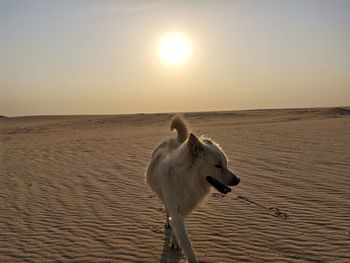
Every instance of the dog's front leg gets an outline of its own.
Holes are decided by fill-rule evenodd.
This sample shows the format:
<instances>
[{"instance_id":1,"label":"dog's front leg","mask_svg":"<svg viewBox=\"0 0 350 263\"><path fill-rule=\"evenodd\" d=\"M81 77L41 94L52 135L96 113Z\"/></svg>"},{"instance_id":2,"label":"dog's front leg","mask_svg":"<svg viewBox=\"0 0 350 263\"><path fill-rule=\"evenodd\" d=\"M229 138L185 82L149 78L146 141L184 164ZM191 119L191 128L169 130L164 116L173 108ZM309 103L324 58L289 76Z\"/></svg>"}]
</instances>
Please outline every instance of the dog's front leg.
<instances>
[{"instance_id":1,"label":"dog's front leg","mask_svg":"<svg viewBox=\"0 0 350 263\"><path fill-rule=\"evenodd\" d=\"M164 226L166 228L170 228L171 226L170 225L170 221L169 217L170 217L167 207L165 205L166 220Z\"/></svg>"},{"instance_id":2,"label":"dog's front leg","mask_svg":"<svg viewBox=\"0 0 350 263\"><path fill-rule=\"evenodd\" d=\"M171 221L170 222L172 228L176 236L177 240L182 248L184 252L187 257L189 263L197 263L197 260L196 255L192 247L191 242L188 236L188 234L186 228L184 219L180 217L172 217Z\"/></svg>"},{"instance_id":3,"label":"dog's front leg","mask_svg":"<svg viewBox=\"0 0 350 263\"><path fill-rule=\"evenodd\" d=\"M169 243L169 247L172 249L176 250L180 250L180 248L177 240L176 237L175 233L172 231L171 237Z\"/></svg>"}]
</instances>

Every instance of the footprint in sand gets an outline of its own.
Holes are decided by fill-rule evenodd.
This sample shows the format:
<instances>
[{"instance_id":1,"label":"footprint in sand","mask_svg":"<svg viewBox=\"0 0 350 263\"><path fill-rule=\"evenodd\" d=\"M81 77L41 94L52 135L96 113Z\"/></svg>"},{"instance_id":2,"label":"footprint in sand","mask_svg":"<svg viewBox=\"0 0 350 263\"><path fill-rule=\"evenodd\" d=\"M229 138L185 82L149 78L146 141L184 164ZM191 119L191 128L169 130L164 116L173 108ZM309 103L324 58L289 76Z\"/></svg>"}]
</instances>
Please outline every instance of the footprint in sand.
<instances>
[{"instance_id":1,"label":"footprint in sand","mask_svg":"<svg viewBox=\"0 0 350 263\"><path fill-rule=\"evenodd\" d=\"M278 208L274 207L270 207L268 208L262 205L261 205L255 201L252 200L246 196L238 195L237 198L238 199L241 201L251 205L253 205L261 208L268 212L270 214L274 216L285 220L286 219L290 217L287 213L283 212Z\"/></svg>"},{"instance_id":2,"label":"footprint in sand","mask_svg":"<svg viewBox=\"0 0 350 263\"><path fill-rule=\"evenodd\" d=\"M286 219L290 216L288 214L280 211L280 209L273 207L269 207L268 210L270 210L270 213L275 216L278 217L283 218L281 219Z\"/></svg>"},{"instance_id":3,"label":"footprint in sand","mask_svg":"<svg viewBox=\"0 0 350 263\"><path fill-rule=\"evenodd\" d=\"M156 225L151 227L151 231L158 234L165 232L164 231L163 227Z\"/></svg>"},{"instance_id":4,"label":"footprint in sand","mask_svg":"<svg viewBox=\"0 0 350 263\"><path fill-rule=\"evenodd\" d=\"M157 211L159 211L164 214L165 214L165 208L164 207L161 207L157 208Z\"/></svg>"},{"instance_id":5,"label":"footprint in sand","mask_svg":"<svg viewBox=\"0 0 350 263\"><path fill-rule=\"evenodd\" d=\"M220 199L226 197L226 195L219 193L212 193L211 196L212 197Z\"/></svg>"}]
</instances>

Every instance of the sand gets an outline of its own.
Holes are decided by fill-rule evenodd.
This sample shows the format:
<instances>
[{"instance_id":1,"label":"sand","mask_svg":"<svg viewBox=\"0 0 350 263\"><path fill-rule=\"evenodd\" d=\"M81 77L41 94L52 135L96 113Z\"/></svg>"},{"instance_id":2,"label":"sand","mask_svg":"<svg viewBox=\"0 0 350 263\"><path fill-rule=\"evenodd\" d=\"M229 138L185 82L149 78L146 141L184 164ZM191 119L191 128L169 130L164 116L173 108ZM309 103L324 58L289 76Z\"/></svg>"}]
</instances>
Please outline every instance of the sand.
<instances>
[{"instance_id":1,"label":"sand","mask_svg":"<svg viewBox=\"0 0 350 263\"><path fill-rule=\"evenodd\" d=\"M152 150L161 140L176 135L167 129L172 114L138 114L113 116L48 116L0 118L1 153L0 172L0 262L186 262L183 253L171 251L167 246L169 233L164 231L164 207L144 182L144 172ZM230 159L230 165L240 175L241 184L225 197L214 190L189 218L187 223L192 242L200 262L349 262L350 250L350 117L348 108L267 110L227 112L194 113L186 114L193 131L198 134L207 134L221 145Z\"/></svg>"}]
</instances>

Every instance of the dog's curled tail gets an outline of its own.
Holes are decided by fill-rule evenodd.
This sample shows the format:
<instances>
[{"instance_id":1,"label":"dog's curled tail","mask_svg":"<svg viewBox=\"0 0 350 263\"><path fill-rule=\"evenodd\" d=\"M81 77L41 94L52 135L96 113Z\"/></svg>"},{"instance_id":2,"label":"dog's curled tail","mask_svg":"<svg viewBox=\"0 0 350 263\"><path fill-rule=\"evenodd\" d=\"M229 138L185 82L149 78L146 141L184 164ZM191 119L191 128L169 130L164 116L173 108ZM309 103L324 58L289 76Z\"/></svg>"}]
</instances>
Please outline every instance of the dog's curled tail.
<instances>
[{"instance_id":1,"label":"dog's curled tail","mask_svg":"<svg viewBox=\"0 0 350 263\"><path fill-rule=\"evenodd\" d=\"M170 129L172 132L175 128L177 132L177 137L180 143L184 142L188 137L189 135L189 129L188 125L186 121L182 115L176 114L172 119L170 123Z\"/></svg>"}]
</instances>

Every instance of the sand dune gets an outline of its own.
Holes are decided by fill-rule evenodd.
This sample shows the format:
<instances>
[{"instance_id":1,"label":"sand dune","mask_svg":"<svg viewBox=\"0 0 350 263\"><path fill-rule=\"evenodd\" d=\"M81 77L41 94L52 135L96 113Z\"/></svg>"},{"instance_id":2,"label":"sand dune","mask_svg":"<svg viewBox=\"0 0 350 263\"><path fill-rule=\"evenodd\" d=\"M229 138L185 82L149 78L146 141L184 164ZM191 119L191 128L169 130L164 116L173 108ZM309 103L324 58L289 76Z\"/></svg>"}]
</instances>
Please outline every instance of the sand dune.
<instances>
[{"instance_id":1,"label":"sand dune","mask_svg":"<svg viewBox=\"0 0 350 263\"><path fill-rule=\"evenodd\" d=\"M144 182L144 171L153 148L163 139L175 135L168 130L168 123L173 114L138 114L113 116L50 116L0 118L1 147L0 154L0 262L48 262L52 261L75 262L185 262L183 254L169 250L166 243L170 235L163 230L164 216L163 206ZM327 109L300 109L197 113L190 113L186 115L194 132L208 135L222 145L230 160L230 164L241 177L241 184L225 197L213 191L188 220L188 227L194 247L200 262L350 262L350 110L346 108Z\"/></svg>"}]
</instances>

